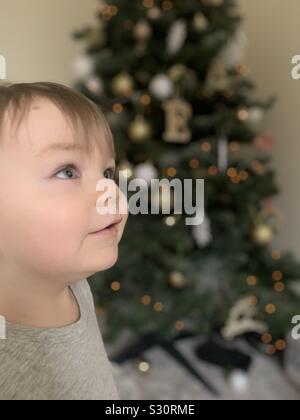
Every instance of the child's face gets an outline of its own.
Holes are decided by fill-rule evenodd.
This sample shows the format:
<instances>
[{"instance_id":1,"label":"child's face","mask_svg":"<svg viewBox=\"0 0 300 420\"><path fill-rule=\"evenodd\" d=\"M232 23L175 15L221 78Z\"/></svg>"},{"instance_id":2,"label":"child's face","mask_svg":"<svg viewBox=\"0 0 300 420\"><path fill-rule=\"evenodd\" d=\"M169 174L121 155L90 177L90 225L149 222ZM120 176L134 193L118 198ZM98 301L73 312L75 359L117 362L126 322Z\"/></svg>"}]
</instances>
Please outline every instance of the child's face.
<instances>
[{"instance_id":1,"label":"child's face","mask_svg":"<svg viewBox=\"0 0 300 420\"><path fill-rule=\"evenodd\" d=\"M75 281L111 267L116 263L118 256L118 246L129 214L122 215L121 222L117 225L118 235L95 236L90 233L104 228L117 218L113 215L100 215L96 208L96 202L101 193L96 191L96 185L99 180L106 178L105 171L115 164L108 145L104 138L101 152L95 146L95 151L91 157L74 150L46 151L47 146L60 142L73 143L72 130L60 110L50 101L42 99L32 107L28 116L20 126L17 139L10 139L10 123L5 124L3 135L4 142L0 147L0 263L15 265L28 273L48 279L52 278L64 281ZM74 169L69 165L75 165Z\"/></svg>"}]
</instances>

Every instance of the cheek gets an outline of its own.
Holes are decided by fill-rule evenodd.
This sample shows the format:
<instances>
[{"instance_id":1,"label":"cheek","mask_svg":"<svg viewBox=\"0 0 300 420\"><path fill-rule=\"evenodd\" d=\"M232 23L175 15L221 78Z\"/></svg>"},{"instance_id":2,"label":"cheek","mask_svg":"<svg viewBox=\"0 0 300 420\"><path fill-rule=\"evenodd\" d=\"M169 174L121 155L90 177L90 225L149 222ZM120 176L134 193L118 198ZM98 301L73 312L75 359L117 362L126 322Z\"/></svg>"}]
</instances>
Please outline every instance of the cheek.
<instances>
[{"instance_id":1,"label":"cheek","mask_svg":"<svg viewBox=\"0 0 300 420\"><path fill-rule=\"evenodd\" d=\"M63 248L67 251L78 247L83 234L85 231L85 224L86 218L82 208L80 200L71 199L67 197L56 197L55 201L49 197L40 200L36 204L35 208L26 208L24 215L28 222L32 226L33 238L39 246L43 245L52 250L55 246L59 250Z\"/></svg>"},{"instance_id":2,"label":"cheek","mask_svg":"<svg viewBox=\"0 0 300 420\"><path fill-rule=\"evenodd\" d=\"M57 195L54 200L52 196L41 194L28 194L25 196L11 197L10 204L7 208L2 208L2 219L0 223L5 222L5 226L2 226L5 231L4 236L10 243L12 253L18 253L28 260L34 258L48 263L60 260L67 259L69 255L73 255L80 245L85 227L84 225L85 219L80 201L72 199L66 195L64 197ZM8 245L4 241L4 246Z\"/></svg>"}]
</instances>

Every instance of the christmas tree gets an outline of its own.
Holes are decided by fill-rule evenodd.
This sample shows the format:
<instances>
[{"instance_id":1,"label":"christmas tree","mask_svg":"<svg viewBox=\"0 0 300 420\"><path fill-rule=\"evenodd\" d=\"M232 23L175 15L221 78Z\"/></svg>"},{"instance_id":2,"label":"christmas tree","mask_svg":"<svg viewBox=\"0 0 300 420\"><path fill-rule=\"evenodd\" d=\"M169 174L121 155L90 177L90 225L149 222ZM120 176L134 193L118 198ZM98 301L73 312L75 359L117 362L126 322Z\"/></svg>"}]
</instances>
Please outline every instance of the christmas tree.
<instances>
[{"instance_id":1,"label":"christmas tree","mask_svg":"<svg viewBox=\"0 0 300 420\"><path fill-rule=\"evenodd\" d=\"M186 226L184 214L130 215L124 236L120 245L119 260L115 267L105 272L96 274L91 284L99 307L105 312L107 321L106 340L116 339L123 330L128 328L138 334L159 333L166 338L186 331L204 335L218 330L227 340L248 332L258 332L270 355L285 348L284 336L291 325L292 316L299 312L299 304L293 286L300 277L300 267L290 252L284 253L271 247L274 236L282 226L282 215L272 200L278 192L270 155L275 142L272 136L261 132L264 114L273 105L274 97L261 101L254 97L255 85L251 80L249 68L242 62L246 39L241 27L242 20L235 0L108 0L99 4L96 23L76 32L75 37L85 43L85 54L76 62L77 88L101 107L110 122L116 143L118 169L127 179L140 178L150 183L151 179L205 179L205 220L200 226ZM161 206L170 193L162 190L157 198Z\"/></svg>"}]
</instances>

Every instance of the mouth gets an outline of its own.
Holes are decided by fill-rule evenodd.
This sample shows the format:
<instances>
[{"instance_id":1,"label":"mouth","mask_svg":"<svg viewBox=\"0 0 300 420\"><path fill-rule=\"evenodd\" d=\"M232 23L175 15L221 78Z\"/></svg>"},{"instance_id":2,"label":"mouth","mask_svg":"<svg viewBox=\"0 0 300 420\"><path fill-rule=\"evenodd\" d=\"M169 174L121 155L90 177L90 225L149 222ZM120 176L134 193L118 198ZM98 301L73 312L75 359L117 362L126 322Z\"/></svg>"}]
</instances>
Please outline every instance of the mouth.
<instances>
[{"instance_id":1,"label":"mouth","mask_svg":"<svg viewBox=\"0 0 300 420\"><path fill-rule=\"evenodd\" d=\"M90 233L93 235L109 234L114 234L118 233L118 229L117 228L120 223L121 223L122 219L122 217L118 217L111 223L104 228L101 229Z\"/></svg>"}]
</instances>

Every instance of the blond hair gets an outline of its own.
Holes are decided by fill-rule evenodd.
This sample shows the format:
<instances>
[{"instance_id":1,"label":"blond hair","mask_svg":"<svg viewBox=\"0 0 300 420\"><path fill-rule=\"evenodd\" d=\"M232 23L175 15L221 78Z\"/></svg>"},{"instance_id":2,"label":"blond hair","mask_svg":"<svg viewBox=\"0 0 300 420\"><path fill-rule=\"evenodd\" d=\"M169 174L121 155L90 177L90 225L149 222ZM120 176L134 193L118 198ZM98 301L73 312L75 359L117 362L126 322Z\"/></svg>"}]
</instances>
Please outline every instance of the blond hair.
<instances>
[{"instance_id":1,"label":"blond hair","mask_svg":"<svg viewBox=\"0 0 300 420\"><path fill-rule=\"evenodd\" d=\"M97 143L105 141L103 137L107 140L115 159L115 151L113 137L109 124L104 114L96 104L80 93L73 90L61 84L48 82L41 82L37 83L19 83L15 84L9 83L0 84L0 142L3 129L4 121L6 115L8 116L13 127L17 129L23 120L28 114L35 99L40 98L46 98L56 105L67 118L74 130L75 142L82 146L88 153L92 153L92 147L93 141Z\"/></svg>"}]
</instances>

